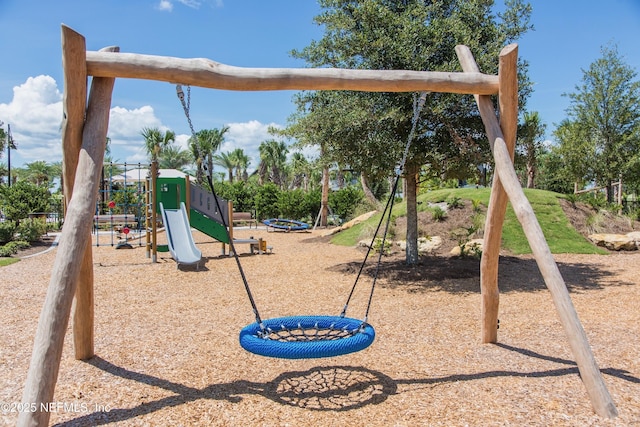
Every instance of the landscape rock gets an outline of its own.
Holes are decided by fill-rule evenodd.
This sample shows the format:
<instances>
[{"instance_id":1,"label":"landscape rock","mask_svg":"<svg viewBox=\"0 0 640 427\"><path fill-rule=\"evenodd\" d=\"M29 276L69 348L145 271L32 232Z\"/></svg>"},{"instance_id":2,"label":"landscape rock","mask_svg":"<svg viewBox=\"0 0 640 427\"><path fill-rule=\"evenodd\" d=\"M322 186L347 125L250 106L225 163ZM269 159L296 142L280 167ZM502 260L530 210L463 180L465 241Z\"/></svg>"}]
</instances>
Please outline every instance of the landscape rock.
<instances>
[{"instance_id":1,"label":"landscape rock","mask_svg":"<svg viewBox=\"0 0 640 427\"><path fill-rule=\"evenodd\" d=\"M634 240L637 248L640 249L640 231L634 231L626 234L626 235Z\"/></svg>"},{"instance_id":2,"label":"landscape rock","mask_svg":"<svg viewBox=\"0 0 640 427\"><path fill-rule=\"evenodd\" d=\"M612 234L598 233L589 235L588 237L592 242L598 246L604 247L607 249L615 251L630 251L638 249L638 245L636 240L628 234L627 235L619 234Z\"/></svg>"},{"instance_id":3,"label":"landscape rock","mask_svg":"<svg viewBox=\"0 0 640 427\"><path fill-rule=\"evenodd\" d=\"M422 237L418 238L418 254L429 254L433 253L441 247L443 243L443 239L439 236L432 236L428 237ZM395 243L403 250L406 250L406 240L402 240Z\"/></svg>"},{"instance_id":4,"label":"landscape rock","mask_svg":"<svg viewBox=\"0 0 640 427\"><path fill-rule=\"evenodd\" d=\"M467 242L463 245L454 247L450 252L450 256L456 256L458 257L463 255L466 256L474 256L477 254L482 253L483 249L483 239L474 239Z\"/></svg>"}]
</instances>

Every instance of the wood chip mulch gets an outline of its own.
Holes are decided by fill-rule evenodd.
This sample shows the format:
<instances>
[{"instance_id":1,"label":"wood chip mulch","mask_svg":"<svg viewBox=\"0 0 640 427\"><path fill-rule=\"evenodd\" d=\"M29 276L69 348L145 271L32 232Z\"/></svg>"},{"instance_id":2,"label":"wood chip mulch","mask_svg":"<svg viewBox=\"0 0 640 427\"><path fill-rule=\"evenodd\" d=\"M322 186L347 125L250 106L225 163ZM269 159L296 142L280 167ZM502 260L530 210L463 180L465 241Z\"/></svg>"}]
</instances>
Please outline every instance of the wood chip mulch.
<instances>
[{"instance_id":1,"label":"wood chip mulch","mask_svg":"<svg viewBox=\"0 0 640 427\"><path fill-rule=\"evenodd\" d=\"M71 326L66 337L50 423L63 426L116 425L187 426L640 426L640 252L606 255L561 255L555 256L620 416L610 421L594 414L551 299L532 257L502 257L500 271L501 290L499 344L480 344L480 304L478 260L425 257L417 267L409 268L395 258L385 260L368 321L377 329L374 345L361 352L329 359L285 360L266 358L245 352L238 344L238 332L254 318L233 258L220 256L220 244L195 231L194 236L205 257L202 268L178 268L167 252L159 254L158 263L151 263L144 247L117 250L108 245L93 248L95 280L95 357L88 361L74 360ZM240 246L241 262L263 318L302 314L340 314L364 253L356 248L332 245L314 233L287 233L236 229L235 237L263 237L273 249L273 254L250 256L246 245ZM21 399L38 320L57 249L0 269L0 367L0 425L15 425L17 413L3 410ZM347 315L362 317L371 281L362 281Z\"/></svg>"}]
</instances>

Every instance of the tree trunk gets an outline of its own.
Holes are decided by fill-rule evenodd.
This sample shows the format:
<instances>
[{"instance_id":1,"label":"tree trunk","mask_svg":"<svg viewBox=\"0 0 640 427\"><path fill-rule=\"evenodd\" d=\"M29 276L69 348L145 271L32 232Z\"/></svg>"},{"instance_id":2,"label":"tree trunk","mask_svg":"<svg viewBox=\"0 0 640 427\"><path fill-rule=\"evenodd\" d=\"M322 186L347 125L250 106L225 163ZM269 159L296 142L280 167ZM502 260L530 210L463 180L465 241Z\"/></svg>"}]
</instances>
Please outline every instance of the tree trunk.
<instances>
[{"instance_id":1,"label":"tree trunk","mask_svg":"<svg viewBox=\"0 0 640 427\"><path fill-rule=\"evenodd\" d=\"M327 226L328 210L329 186L329 170L328 166L323 166L322 183L322 188L321 207L320 222L320 226L325 227Z\"/></svg>"},{"instance_id":2,"label":"tree trunk","mask_svg":"<svg viewBox=\"0 0 640 427\"><path fill-rule=\"evenodd\" d=\"M614 203L615 198L614 197L613 183L611 179L607 179L606 191L607 197L607 202L610 203Z\"/></svg>"},{"instance_id":3,"label":"tree trunk","mask_svg":"<svg viewBox=\"0 0 640 427\"><path fill-rule=\"evenodd\" d=\"M380 204L371 190L368 185L368 180L366 175L363 171L360 175L360 180L363 191L366 198L366 199L370 201L374 206L379 207Z\"/></svg>"},{"instance_id":4,"label":"tree trunk","mask_svg":"<svg viewBox=\"0 0 640 427\"><path fill-rule=\"evenodd\" d=\"M406 171L406 192L405 197L407 205L407 211L406 218L407 222L406 241L406 263L409 265L415 265L418 261L418 232L417 209L417 168L408 164Z\"/></svg>"},{"instance_id":5,"label":"tree trunk","mask_svg":"<svg viewBox=\"0 0 640 427\"><path fill-rule=\"evenodd\" d=\"M535 188L535 180L536 170L534 165L528 163L527 168L527 188Z\"/></svg>"}]
</instances>

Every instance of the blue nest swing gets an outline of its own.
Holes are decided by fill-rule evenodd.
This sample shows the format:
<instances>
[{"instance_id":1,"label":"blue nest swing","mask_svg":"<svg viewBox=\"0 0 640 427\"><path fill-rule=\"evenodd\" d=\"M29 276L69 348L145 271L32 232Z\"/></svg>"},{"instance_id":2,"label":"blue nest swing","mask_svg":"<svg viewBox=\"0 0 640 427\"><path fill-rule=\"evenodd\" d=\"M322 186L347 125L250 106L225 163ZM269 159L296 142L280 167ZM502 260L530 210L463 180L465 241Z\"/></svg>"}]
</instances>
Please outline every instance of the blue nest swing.
<instances>
[{"instance_id":1,"label":"blue nest swing","mask_svg":"<svg viewBox=\"0 0 640 427\"><path fill-rule=\"evenodd\" d=\"M289 219L274 218L270 218L262 221L268 227L281 230L290 231L303 231L308 229L309 225L303 222Z\"/></svg>"},{"instance_id":2,"label":"blue nest swing","mask_svg":"<svg viewBox=\"0 0 640 427\"><path fill-rule=\"evenodd\" d=\"M293 316L263 320L261 324L257 322L249 325L242 329L239 336L240 345L249 352L263 356L290 359L300 359L333 357L360 351L371 345L375 337L375 332L372 326L361 320L337 316Z\"/></svg>"}]
</instances>

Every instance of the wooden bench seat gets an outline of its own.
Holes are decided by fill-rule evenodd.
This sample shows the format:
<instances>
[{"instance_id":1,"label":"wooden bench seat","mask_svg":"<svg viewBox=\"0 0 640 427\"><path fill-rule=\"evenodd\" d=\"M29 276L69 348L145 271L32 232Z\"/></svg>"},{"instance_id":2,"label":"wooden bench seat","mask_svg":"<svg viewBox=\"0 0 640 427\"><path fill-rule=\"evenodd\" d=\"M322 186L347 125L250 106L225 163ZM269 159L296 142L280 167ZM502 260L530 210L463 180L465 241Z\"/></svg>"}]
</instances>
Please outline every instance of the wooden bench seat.
<instances>
[{"instance_id":1,"label":"wooden bench seat","mask_svg":"<svg viewBox=\"0 0 640 427\"><path fill-rule=\"evenodd\" d=\"M251 216L253 215L249 212L233 212L233 225L239 224L240 225L249 225L250 229L254 224L257 229L258 221Z\"/></svg>"}]
</instances>

